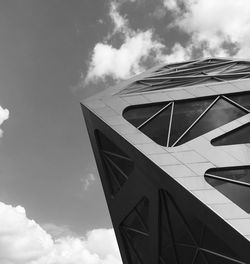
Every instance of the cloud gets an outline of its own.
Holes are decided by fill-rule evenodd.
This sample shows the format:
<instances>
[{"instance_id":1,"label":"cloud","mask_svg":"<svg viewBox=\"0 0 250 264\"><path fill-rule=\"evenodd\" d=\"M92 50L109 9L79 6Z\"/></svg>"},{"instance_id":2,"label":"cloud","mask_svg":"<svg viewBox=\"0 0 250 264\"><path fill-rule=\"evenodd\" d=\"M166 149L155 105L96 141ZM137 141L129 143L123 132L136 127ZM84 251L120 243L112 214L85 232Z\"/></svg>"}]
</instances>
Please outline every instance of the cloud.
<instances>
[{"instance_id":1,"label":"cloud","mask_svg":"<svg viewBox=\"0 0 250 264\"><path fill-rule=\"evenodd\" d=\"M175 16L175 20L174 25L184 32L190 35L191 39L188 45L192 46L193 49L197 48L202 50L203 56L233 56L246 58L250 58L250 18L249 14L250 10L250 2L246 0L240 0L236 1L230 0L208 0L163 0L163 4L168 10L172 11Z\"/></svg>"},{"instance_id":2,"label":"cloud","mask_svg":"<svg viewBox=\"0 0 250 264\"><path fill-rule=\"evenodd\" d=\"M183 61L188 60L190 59L191 55L192 52L191 47L183 47L180 43L176 43L172 48L170 53L165 55L163 54L162 53L161 60L162 62L171 63Z\"/></svg>"},{"instance_id":3,"label":"cloud","mask_svg":"<svg viewBox=\"0 0 250 264\"><path fill-rule=\"evenodd\" d=\"M2 108L0 104L0 124L1 126L3 122L9 118L9 110L7 109ZM2 137L3 133L2 129L0 129L0 138Z\"/></svg>"},{"instance_id":4,"label":"cloud","mask_svg":"<svg viewBox=\"0 0 250 264\"><path fill-rule=\"evenodd\" d=\"M49 253L53 246L53 242L51 236L44 231L36 222L27 218L24 208L20 206L14 207L5 204L0 202L0 263L12 263L14 264L29 263L40 258Z\"/></svg>"},{"instance_id":5,"label":"cloud","mask_svg":"<svg viewBox=\"0 0 250 264\"><path fill-rule=\"evenodd\" d=\"M155 9L152 13L151 15L155 18L159 20L165 17L166 13L166 9L162 8L162 6L160 5L156 5Z\"/></svg>"},{"instance_id":6,"label":"cloud","mask_svg":"<svg viewBox=\"0 0 250 264\"><path fill-rule=\"evenodd\" d=\"M153 33L149 30L144 32L140 32L131 36L127 36L123 44L117 49L108 44L100 43L96 44L93 53L88 74L86 79L87 81L100 79L104 79L108 76L110 76L114 79L125 79L144 70L142 62L146 60L150 55L155 54L156 57L160 57L161 53L160 51L163 46L159 42L152 40Z\"/></svg>"},{"instance_id":7,"label":"cloud","mask_svg":"<svg viewBox=\"0 0 250 264\"><path fill-rule=\"evenodd\" d=\"M246 59L250 58L250 2L247 0L240 0L236 1L232 0L162 0L162 11L158 8L155 15L160 19L171 12L173 20L170 24L166 26L182 34L185 34L185 40L177 39L176 43L171 47L166 47L156 36L155 32L152 28L147 30L134 30L130 27L128 18L119 12L124 1L112 1L110 5L109 14L113 24L113 32L109 34L105 41L97 43L93 49L90 60L89 67L85 80L85 84L100 80L105 81L109 76L115 80L126 79L143 71L153 64L174 62L187 60L193 58L199 58L213 56L228 57L241 57ZM112 38L117 37L118 36L123 40L119 47L112 45ZM149 60L152 64L146 64Z\"/></svg>"},{"instance_id":8,"label":"cloud","mask_svg":"<svg viewBox=\"0 0 250 264\"><path fill-rule=\"evenodd\" d=\"M53 247L51 251L48 255L41 258L30 264L42 264L46 263L51 264L77 264L81 263L88 264L122 264L119 253L114 233L112 229L94 229L96 230L89 231L84 238L70 237L63 237L58 239L54 241Z\"/></svg>"},{"instance_id":9,"label":"cloud","mask_svg":"<svg viewBox=\"0 0 250 264\"><path fill-rule=\"evenodd\" d=\"M68 232L60 231L62 236L58 235L54 238L38 224L34 220L30 220L27 216L24 208L20 206L14 207L0 202L0 263L4 264L77 264L81 263L88 264L122 264L120 257L119 252L114 233L112 229L96 229L88 232L85 237L77 237ZM62 230L62 227L58 228L52 224L51 225L47 224L47 229L53 229Z\"/></svg>"},{"instance_id":10,"label":"cloud","mask_svg":"<svg viewBox=\"0 0 250 264\"><path fill-rule=\"evenodd\" d=\"M179 3L177 0L163 0L163 3L164 7L165 7L169 10L176 12L180 12L180 8Z\"/></svg>"},{"instance_id":11,"label":"cloud","mask_svg":"<svg viewBox=\"0 0 250 264\"><path fill-rule=\"evenodd\" d=\"M92 173L88 173L86 177L85 175L85 178L82 178L80 179L83 185L84 192L85 191L87 191L89 187L96 179L94 174Z\"/></svg>"},{"instance_id":12,"label":"cloud","mask_svg":"<svg viewBox=\"0 0 250 264\"><path fill-rule=\"evenodd\" d=\"M54 238L56 239L62 237L66 237L70 236L73 237L77 236L69 227L65 225L61 226L56 225L52 223L44 223L46 224L42 224L41 227Z\"/></svg>"},{"instance_id":13,"label":"cloud","mask_svg":"<svg viewBox=\"0 0 250 264\"><path fill-rule=\"evenodd\" d=\"M110 5L109 15L113 23L114 27L113 33L108 38L112 39L112 37L119 35L123 40L122 44L117 48L108 42L109 41L97 43L94 48L92 54L87 75L85 81L87 84L91 81L105 80L109 76L116 80L119 79L126 79L146 69L143 65L148 59L155 61L159 61L162 56L162 52L164 45L154 38L154 33L152 29L149 29L145 31L135 31L129 27L129 23L127 18L121 15L118 11L120 4L114 0Z\"/></svg>"},{"instance_id":14,"label":"cloud","mask_svg":"<svg viewBox=\"0 0 250 264\"><path fill-rule=\"evenodd\" d=\"M130 32L128 25L129 24L127 19L121 15L118 11L119 6L118 2L111 2L110 6L109 15L114 25L114 33L123 31L126 35L127 34L129 30Z\"/></svg>"},{"instance_id":15,"label":"cloud","mask_svg":"<svg viewBox=\"0 0 250 264\"><path fill-rule=\"evenodd\" d=\"M0 105L0 125L6 120L9 118L9 110L7 109L3 109Z\"/></svg>"}]
</instances>

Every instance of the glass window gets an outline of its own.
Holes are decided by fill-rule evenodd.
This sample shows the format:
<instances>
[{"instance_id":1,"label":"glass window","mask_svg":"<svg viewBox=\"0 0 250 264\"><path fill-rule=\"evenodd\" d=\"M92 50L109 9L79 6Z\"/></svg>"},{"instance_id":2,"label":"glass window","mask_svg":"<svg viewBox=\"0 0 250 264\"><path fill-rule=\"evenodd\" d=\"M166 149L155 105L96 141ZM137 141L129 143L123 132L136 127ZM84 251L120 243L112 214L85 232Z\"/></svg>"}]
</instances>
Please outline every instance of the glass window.
<instances>
[{"instance_id":1,"label":"glass window","mask_svg":"<svg viewBox=\"0 0 250 264\"><path fill-rule=\"evenodd\" d=\"M155 117L153 118L143 126L139 129L154 141L159 144L163 146L167 146L168 133L169 129L171 112L171 105L170 105Z\"/></svg>"},{"instance_id":2,"label":"glass window","mask_svg":"<svg viewBox=\"0 0 250 264\"><path fill-rule=\"evenodd\" d=\"M181 139L177 145L182 144L188 141L208 132L223 125L240 117L246 114L246 112L245 112L234 105L221 98L214 104L188 133Z\"/></svg>"},{"instance_id":3,"label":"glass window","mask_svg":"<svg viewBox=\"0 0 250 264\"><path fill-rule=\"evenodd\" d=\"M240 105L246 108L250 111L250 94L246 93L242 94L240 94L226 95L227 97Z\"/></svg>"},{"instance_id":4,"label":"glass window","mask_svg":"<svg viewBox=\"0 0 250 264\"><path fill-rule=\"evenodd\" d=\"M245 167L240 167L226 168L212 169L207 171L205 175L206 181L216 189L222 193L248 213L250 213L250 202L249 204L250 198L250 166Z\"/></svg>"},{"instance_id":5,"label":"glass window","mask_svg":"<svg viewBox=\"0 0 250 264\"><path fill-rule=\"evenodd\" d=\"M167 102L163 102L165 103L152 104L148 105L136 106L131 106L126 108L123 113L123 117L132 124L136 127L137 127L140 125L157 112L167 104Z\"/></svg>"},{"instance_id":6,"label":"glass window","mask_svg":"<svg viewBox=\"0 0 250 264\"><path fill-rule=\"evenodd\" d=\"M217 146L227 145L244 144L250 143L250 123L248 123L240 127L222 135L216 138L211 141L212 145Z\"/></svg>"},{"instance_id":7,"label":"glass window","mask_svg":"<svg viewBox=\"0 0 250 264\"><path fill-rule=\"evenodd\" d=\"M238 167L220 168L212 169L207 171L206 174L210 174L213 175L230 180L240 181L241 182L250 184L250 166L241 166L243 167Z\"/></svg>"},{"instance_id":8,"label":"glass window","mask_svg":"<svg viewBox=\"0 0 250 264\"><path fill-rule=\"evenodd\" d=\"M180 101L175 102L174 106L173 119L171 128L170 141L170 146L172 146L192 124L209 106L213 101L216 98L203 98L205 99L193 100Z\"/></svg>"},{"instance_id":9,"label":"glass window","mask_svg":"<svg viewBox=\"0 0 250 264\"><path fill-rule=\"evenodd\" d=\"M172 102L165 102L157 104L148 104L129 107L125 109L123 114L124 118L139 129L155 142L163 146L171 147L172 146L177 146L202 135L210 131L249 113L248 106L250 110L250 93L242 93L237 95L217 96L213 96L196 99L189 99ZM249 128L244 128L245 131L236 132L242 135L241 142L245 142ZM243 107L229 100L241 103Z\"/></svg>"}]
</instances>

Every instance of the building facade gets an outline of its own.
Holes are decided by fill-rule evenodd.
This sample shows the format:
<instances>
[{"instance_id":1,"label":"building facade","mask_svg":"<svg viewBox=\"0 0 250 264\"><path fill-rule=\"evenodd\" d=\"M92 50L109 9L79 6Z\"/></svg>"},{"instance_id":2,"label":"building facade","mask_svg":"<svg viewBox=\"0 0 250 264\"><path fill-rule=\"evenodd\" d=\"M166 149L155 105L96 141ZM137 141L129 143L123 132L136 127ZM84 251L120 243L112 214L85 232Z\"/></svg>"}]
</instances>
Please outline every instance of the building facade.
<instances>
[{"instance_id":1,"label":"building facade","mask_svg":"<svg viewBox=\"0 0 250 264\"><path fill-rule=\"evenodd\" d=\"M250 264L250 102L250 61L211 58L155 67L148 71L118 85L84 100L82 107L96 161L122 258L125 264Z\"/></svg>"}]
</instances>

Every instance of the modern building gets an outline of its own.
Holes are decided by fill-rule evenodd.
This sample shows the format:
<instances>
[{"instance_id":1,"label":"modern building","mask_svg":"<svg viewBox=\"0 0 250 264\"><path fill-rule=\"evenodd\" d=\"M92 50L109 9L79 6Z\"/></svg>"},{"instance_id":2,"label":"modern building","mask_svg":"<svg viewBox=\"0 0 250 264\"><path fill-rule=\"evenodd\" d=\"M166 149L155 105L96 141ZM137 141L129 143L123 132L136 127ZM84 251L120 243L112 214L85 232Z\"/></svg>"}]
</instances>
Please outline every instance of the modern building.
<instances>
[{"instance_id":1,"label":"modern building","mask_svg":"<svg viewBox=\"0 0 250 264\"><path fill-rule=\"evenodd\" d=\"M82 107L95 157L121 254L124 264L250 264L250 102L250 61L210 58L166 65L156 67L131 79L84 100Z\"/></svg>"}]
</instances>

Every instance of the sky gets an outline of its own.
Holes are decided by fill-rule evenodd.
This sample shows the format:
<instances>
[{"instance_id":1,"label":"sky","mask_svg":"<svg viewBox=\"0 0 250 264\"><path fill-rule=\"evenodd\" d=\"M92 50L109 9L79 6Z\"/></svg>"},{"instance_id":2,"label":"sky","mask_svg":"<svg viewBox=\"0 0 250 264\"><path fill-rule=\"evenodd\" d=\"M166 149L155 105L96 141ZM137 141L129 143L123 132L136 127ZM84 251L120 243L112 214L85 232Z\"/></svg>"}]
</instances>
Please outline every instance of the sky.
<instances>
[{"instance_id":1,"label":"sky","mask_svg":"<svg viewBox=\"0 0 250 264\"><path fill-rule=\"evenodd\" d=\"M246 0L119 0L9 0L0 2L0 243L0 264L121 264L121 261L108 211L80 107L80 100L160 63L168 63L214 56L250 59L250 1Z\"/></svg>"}]
</instances>

